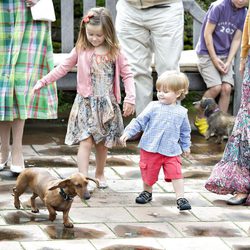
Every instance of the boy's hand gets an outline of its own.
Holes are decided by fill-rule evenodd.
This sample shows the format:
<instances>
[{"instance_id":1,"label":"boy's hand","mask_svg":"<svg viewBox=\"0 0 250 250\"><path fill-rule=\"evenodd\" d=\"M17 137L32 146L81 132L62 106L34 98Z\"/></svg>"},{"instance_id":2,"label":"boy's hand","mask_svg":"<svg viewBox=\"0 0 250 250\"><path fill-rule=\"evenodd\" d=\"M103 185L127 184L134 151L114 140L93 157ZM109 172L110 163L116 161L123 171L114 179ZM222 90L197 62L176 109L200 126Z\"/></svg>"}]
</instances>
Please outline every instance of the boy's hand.
<instances>
[{"instance_id":1,"label":"boy's hand","mask_svg":"<svg viewBox=\"0 0 250 250\"><path fill-rule=\"evenodd\" d=\"M37 92L43 87L44 87L44 84L40 81L38 80L36 84L35 85L32 90L32 94L36 93Z\"/></svg>"},{"instance_id":2,"label":"boy's hand","mask_svg":"<svg viewBox=\"0 0 250 250\"><path fill-rule=\"evenodd\" d=\"M125 134L123 134L120 138L120 142L121 142L123 147L126 147L126 142L128 138L129 137Z\"/></svg>"},{"instance_id":3,"label":"boy's hand","mask_svg":"<svg viewBox=\"0 0 250 250\"><path fill-rule=\"evenodd\" d=\"M190 154L190 149L185 151L182 153L182 156L185 158L189 158Z\"/></svg>"},{"instance_id":4,"label":"boy's hand","mask_svg":"<svg viewBox=\"0 0 250 250\"><path fill-rule=\"evenodd\" d=\"M124 102L123 107L123 116L126 117L130 115L133 115L135 111L135 105L130 103Z\"/></svg>"}]
</instances>

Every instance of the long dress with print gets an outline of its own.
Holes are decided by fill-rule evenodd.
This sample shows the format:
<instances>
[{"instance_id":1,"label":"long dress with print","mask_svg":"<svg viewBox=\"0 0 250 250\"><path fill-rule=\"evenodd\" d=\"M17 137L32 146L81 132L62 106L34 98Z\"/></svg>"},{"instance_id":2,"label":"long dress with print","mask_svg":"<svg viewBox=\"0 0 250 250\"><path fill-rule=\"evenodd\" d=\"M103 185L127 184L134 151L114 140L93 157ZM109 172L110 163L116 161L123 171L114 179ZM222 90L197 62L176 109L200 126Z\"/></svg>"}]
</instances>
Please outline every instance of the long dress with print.
<instances>
[{"instance_id":1,"label":"long dress with print","mask_svg":"<svg viewBox=\"0 0 250 250\"><path fill-rule=\"evenodd\" d=\"M216 164L210 176L205 185L206 189L212 192L219 194L227 194L244 193L249 194L247 200L246 204L250 205L250 73L250 57L248 57L248 66L245 71L242 89L242 95L240 108L237 115L235 124L231 135L228 140L227 144L225 148L223 156L220 162Z\"/></svg>"},{"instance_id":2,"label":"long dress with print","mask_svg":"<svg viewBox=\"0 0 250 250\"><path fill-rule=\"evenodd\" d=\"M0 92L0 121L12 121L17 118L22 119L32 118L39 119L52 119L57 118L57 91L56 84L52 83L41 89L37 94L33 95L32 90L37 81L54 68L53 59L53 53L50 27L50 23L45 21L33 21L30 9L26 4L24 0L5 0L0 2Z\"/></svg>"},{"instance_id":3,"label":"long dress with print","mask_svg":"<svg viewBox=\"0 0 250 250\"><path fill-rule=\"evenodd\" d=\"M94 54L91 60L91 66L90 70L91 74L92 89L93 95L85 98L78 94L76 97L70 114L65 142L66 144L70 145L78 143L92 136L96 144L103 141L105 146L109 148L119 144L119 138L122 134L124 127L121 112L113 92L115 66L114 62L109 59L108 55L103 56Z\"/></svg>"}]
</instances>

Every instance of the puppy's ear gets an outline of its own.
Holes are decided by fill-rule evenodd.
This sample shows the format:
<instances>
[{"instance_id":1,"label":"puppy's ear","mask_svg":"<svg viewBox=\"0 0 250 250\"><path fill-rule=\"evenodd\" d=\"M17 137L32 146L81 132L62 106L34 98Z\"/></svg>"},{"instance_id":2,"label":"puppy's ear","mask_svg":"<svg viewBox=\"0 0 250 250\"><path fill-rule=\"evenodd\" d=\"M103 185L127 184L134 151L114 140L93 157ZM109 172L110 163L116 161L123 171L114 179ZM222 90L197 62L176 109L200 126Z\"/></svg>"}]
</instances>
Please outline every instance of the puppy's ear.
<instances>
[{"instance_id":1,"label":"puppy's ear","mask_svg":"<svg viewBox=\"0 0 250 250\"><path fill-rule=\"evenodd\" d=\"M53 190L59 188L65 188L67 186L72 185L71 180L69 179L64 179L66 180L61 180L50 187L49 190Z\"/></svg>"}]
</instances>

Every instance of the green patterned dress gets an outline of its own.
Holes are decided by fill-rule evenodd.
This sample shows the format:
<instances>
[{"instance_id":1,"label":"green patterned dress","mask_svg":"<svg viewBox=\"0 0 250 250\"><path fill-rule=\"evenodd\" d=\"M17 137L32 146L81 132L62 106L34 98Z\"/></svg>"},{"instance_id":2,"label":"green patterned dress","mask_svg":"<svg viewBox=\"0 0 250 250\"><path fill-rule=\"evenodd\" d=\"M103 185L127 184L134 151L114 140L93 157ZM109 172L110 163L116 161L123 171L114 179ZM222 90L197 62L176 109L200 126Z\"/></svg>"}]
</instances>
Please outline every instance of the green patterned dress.
<instances>
[{"instance_id":1,"label":"green patterned dress","mask_svg":"<svg viewBox=\"0 0 250 250\"><path fill-rule=\"evenodd\" d=\"M37 80L53 69L53 54L50 27L49 22L33 21L32 18L30 8L26 7L24 0L1 0L0 3L0 121L12 121L15 119L25 119L29 118L42 119L53 119L57 117L57 96L56 83L51 84L44 88L39 93L34 96L31 95L31 91Z\"/></svg>"}]
</instances>

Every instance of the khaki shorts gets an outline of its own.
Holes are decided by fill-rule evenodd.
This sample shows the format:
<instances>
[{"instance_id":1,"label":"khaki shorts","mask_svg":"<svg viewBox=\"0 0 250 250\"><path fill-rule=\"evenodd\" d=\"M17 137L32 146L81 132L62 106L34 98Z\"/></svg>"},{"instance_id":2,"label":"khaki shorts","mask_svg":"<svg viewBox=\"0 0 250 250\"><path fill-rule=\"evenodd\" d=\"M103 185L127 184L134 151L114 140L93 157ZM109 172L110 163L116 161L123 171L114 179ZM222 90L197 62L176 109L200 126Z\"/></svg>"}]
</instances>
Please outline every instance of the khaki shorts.
<instances>
[{"instance_id":1,"label":"khaki shorts","mask_svg":"<svg viewBox=\"0 0 250 250\"><path fill-rule=\"evenodd\" d=\"M207 86L207 88L210 88L219 85L221 85L223 81L224 82L228 83L233 86L234 86L234 79L233 77L234 73L233 68L233 64L230 65L229 70L227 74L221 74L214 65L209 55L198 55L198 69L203 79ZM220 57L220 59L224 62L225 62L227 58L225 57Z\"/></svg>"}]
</instances>

